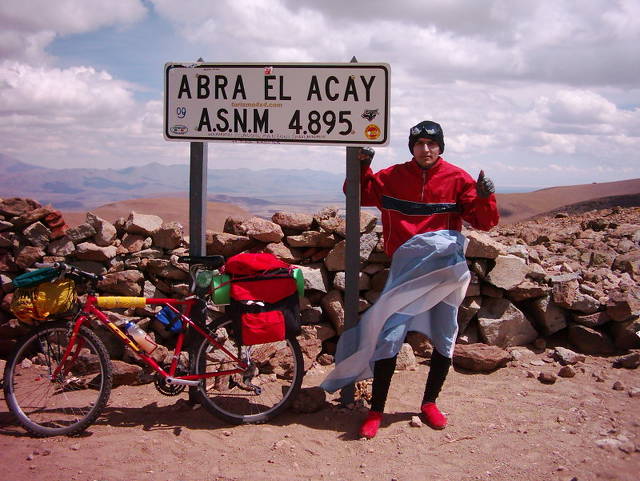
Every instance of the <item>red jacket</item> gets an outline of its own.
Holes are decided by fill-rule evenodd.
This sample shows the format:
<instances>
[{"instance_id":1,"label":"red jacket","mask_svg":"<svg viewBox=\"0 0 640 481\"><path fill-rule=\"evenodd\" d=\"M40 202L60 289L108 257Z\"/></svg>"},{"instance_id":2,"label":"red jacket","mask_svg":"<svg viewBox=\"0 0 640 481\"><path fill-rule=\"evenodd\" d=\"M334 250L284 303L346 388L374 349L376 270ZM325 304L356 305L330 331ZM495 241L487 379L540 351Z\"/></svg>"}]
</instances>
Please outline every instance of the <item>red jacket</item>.
<instances>
[{"instance_id":1,"label":"red jacket","mask_svg":"<svg viewBox=\"0 0 640 481\"><path fill-rule=\"evenodd\" d=\"M361 174L361 205L378 207L382 214L383 234L386 252L390 257L398 247L416 234L440 230L461 230L463 219L476 229L488 230L497 225L499 218L495 195L491 194L488 198L477 197L475 180L464 170L445 161L440 157L430 169L422 169L415 160L391 166L374 174L370 167L363 167Z\"/></svg>"}]
</instances>

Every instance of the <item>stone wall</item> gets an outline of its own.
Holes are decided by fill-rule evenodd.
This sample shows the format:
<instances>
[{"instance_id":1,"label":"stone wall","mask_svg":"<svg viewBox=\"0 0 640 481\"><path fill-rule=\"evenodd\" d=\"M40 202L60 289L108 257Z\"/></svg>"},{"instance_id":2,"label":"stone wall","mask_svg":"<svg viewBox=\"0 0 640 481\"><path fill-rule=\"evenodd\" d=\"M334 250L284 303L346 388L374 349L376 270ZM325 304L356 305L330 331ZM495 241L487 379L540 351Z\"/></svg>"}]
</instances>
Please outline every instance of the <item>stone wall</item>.
<instances>
[{"instance_id":1,"label":"stone wall","mask_svg":"<svg viewBox=\"0 0 640 481\"><path fill-rule=\"evenodd\" d=\"M639 208L591 212L580 219L559 215L553 219L499 228L489 233L465 230L469 243L466 255L473 278L458 315L460 344L482 343L504 348L561 338L583 353L604 355L640 347L640 293L638 288L640 249ZM21 331L7 309L12 296L11 279L39 262L63 260L85 270L106 275L99 288L103 294L160 297L184 296L188 291L188 266L177 262L178 256L188 253L188 244L180 224L133 212L113 224L90 213L84 224L69 229L56 210L29 199L6 199L0 202L0 268L2 304L0 311L0 357L10 347L11 339ZM303 334L300 338L307 368L314 362L331 363L337 338L344 328L343 304L345 252L345 222L331 206L314 215L278 212L269 220L254 218L227 218L223 232L207 232L207 253L229 256L242 252L268 252L303 269L305 280L305 297L302 303ZM363 210L360 225L360 313L366 310L379 296L389 273L389 259L385 254L380 226L374 216ZM162 341L168 334L153 321L154 309L120 311L113 316L134 316ZM412 335L408 340L416 354L428 358L430 347L427 341Z\"/></svg>"}]
</instances>

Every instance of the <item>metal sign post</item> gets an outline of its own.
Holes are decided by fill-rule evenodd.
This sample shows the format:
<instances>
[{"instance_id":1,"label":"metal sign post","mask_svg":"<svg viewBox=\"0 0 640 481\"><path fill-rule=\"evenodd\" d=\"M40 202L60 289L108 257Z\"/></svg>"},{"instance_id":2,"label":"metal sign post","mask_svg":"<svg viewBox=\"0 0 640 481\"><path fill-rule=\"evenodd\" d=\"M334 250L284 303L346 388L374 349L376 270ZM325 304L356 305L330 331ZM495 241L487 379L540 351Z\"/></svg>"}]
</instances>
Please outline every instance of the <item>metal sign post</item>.
<instances>
[{"instance_id":1,"label":"metal sign post","mask_svg":"<svg viewBox=\"0 0 640 481\"><path fill-rule=\"evenodd\" d=\"M206 255L206 227L207 203L208 159L208 146L206 142L190 142L190 172L189 195L189 254L192 256L201 256ZM193 404L197 404L197 391L195 387L189 386L189 401ZM202 62L202 57L197 61Z\"/></svg>"},{"instance_id":2,"label":"metal sign post","mask_svg":"<svg viewBox=\"0 0 640 481\"><path fill-rule=\"evenodd\" d=\"M189 254L193 256L199 256L206 255L206 232L207 198L208 145L204 142L190 142L190 175L189 198L189 231L190 243Z\"/></svg>"},{"instance_id":3,"label":"metal sign post","mask_svg":"<svg viewBox=\"0 0 640 481\"><path fill-rule=\"evenodd\" d=\"M345 272L344 327L348 329L355 326L358 321L358 313L359 295L358 282L360 266L360 163L357 157L360 147L346 147L346 238L345 261ZM340 391L340 403L346 406L354 402L355 385L351 384Z\"/></svg>"}]
</instances>

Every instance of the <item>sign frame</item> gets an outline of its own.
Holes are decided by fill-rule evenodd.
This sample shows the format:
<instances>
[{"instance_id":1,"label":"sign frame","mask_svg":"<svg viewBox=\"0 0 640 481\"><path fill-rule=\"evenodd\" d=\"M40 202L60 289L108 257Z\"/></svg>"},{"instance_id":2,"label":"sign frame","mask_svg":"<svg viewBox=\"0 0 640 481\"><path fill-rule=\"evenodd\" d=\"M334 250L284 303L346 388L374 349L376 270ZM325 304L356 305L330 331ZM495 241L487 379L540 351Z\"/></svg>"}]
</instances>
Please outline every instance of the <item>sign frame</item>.
<instances>
[{"instance_id":1,"label":"sign frame","mask_svg":"<svg viewBox=\"0 0 640 481\"><path fill-rule=\"evenodd\" d=\"M165 64L163 134L166 141L229 142L352 146L359 145L388 145L390 134L389 120L390 66L385 63L249 63L169 62ZM293 99L285 81L294 76L312 79L307 84L296 85ZM264 128L265 132L254 132L245 107L253 108L253 125L256 130ZM231 103L242 107L242 114L230 113ZM232 83L222 72L235 72L236 78ZM237 71L250 72L248 82L239 75ZM325 75L324 83L316 78L319 72ZM263 77L261 92L256 86L260 81L259 76ZM283 110L270 110L269 105L276 105ZM182 113L184 122L174 120ZM307 99L297 98L306 91ZM181 79L177 87L175 79L179 74ZM198 129L192 129L196 116ZM269 121L274 118L280 119L270 125ZM197 115L190 115L195 107ZM381 77L371 76L372 71ZM248 96L249 84L253 87ZM262 113L255 107L263 107ZM239 126L244 130L232 130Z\"/></svg>"}]
</instances>

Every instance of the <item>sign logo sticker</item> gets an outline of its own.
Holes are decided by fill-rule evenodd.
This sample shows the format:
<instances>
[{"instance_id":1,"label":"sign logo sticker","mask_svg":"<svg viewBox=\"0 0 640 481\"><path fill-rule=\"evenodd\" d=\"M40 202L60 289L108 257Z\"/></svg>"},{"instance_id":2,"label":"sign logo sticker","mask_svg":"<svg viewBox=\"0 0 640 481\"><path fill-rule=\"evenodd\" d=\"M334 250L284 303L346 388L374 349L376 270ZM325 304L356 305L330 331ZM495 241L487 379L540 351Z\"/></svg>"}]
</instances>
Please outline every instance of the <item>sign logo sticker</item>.
<instances>
[{"instance_id":1,"label":"sign logo sticker","mask_svg":"<svg viewBox=\"0 0 640 481\"><path fill-rule=\"evenodd\" d=\"M174 126L170 128L171 133L177 135L183 135L187 133L188 132L188 128L186 126L182 125L174 125Z\"/></svg>"},{"instance_id":2,"label":"sign logo sticker","mask_svg":"<svg viewBox=\"0 0 640 481\"><path fill-rule=\"evenodd\" d=\"M369 124L365 129L364 133L366 138L370 140L375 140L379 138L381 134L381 129L375 124Z\"/></svg>"},{"instance_id":3,"label":"sign logo sticker","mask_svg":"<svg viewBox=\"0 0 640 481\"><path fill-rule=\"evenodd\" d=\"M369 121L370 122L374 120L377 116L379 113L379 109L368 109L370 110L365 110L361 116L363 118Z\"/></svg>"}]
</instances>

